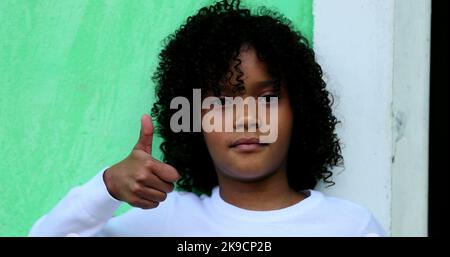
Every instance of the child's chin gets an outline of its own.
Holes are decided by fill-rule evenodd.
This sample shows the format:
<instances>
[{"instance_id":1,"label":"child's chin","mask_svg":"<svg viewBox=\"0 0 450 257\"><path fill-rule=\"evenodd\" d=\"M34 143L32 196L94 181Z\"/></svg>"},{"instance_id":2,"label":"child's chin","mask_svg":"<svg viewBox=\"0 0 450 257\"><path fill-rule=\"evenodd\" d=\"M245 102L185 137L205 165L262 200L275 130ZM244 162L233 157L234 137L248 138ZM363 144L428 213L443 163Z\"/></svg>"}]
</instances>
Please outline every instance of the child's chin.
<instances>
[{"instance_id":1,"label":"child's chin","mask_svg":"<svg viewBox=\"0 0 450 257\"><path fill-rule=\"evenodd\" d=\"M232 176L234 179L239 181L246 182L256 182L262 180L263 180L273 174L273 172L267 171L263 171L260 169L238 169L240 170L236 170Z\"/></svg>"}]
</instances>

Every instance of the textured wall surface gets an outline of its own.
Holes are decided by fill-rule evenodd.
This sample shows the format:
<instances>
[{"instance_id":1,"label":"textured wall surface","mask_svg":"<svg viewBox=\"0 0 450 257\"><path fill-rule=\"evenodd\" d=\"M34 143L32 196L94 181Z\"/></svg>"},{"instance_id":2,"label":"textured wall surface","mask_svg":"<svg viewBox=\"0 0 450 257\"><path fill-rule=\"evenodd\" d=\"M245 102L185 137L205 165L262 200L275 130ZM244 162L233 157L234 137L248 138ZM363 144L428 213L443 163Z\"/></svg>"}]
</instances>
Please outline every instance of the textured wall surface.
<instances>
[{"instance_id":1,"label":"textured wall surface","mask_svg":"<svg viewBox=\"0 0 450 257\"><path fill-rule=\"evenodd\" d=\"M314 45L316 54L324 72L328 87L336 96L334 111L342 123L338 128L338 133L343 144L343 153L345 161L345 170L338 168L333 176L337 186L323 189L325 193L353 201L369 208L389 234L395 236L423 236L427 234L428 152L429 56L431 1L385 0L381 1L363 0L314 0Z\"/></svg>"},{"instance_id":2,"label":"textured wall surface","mask_svg":"<svg viewBox=\"0 0 450 257\"><path fill-rule=\"evenodd\" d=\"M0 236L24 236L37 219L52 208L67 192L70 188L85 182L105 166L111 165L125 157L137 140L140 125L139 120L142 113L148 113L154 100L152 83L150 77L156 66L156 58L164 38L173 31L190 15L210 0L159 1L155 0L117 0L91 1L83 0L63 1L53 0L31 1L2 0L0 6ZM246 1L250 6L263 5L276 8L293 21L297 28L311 39L313 29L312 0L253 0ZM160 158L160 151L154 151L155 157ZM161 141L156 139L155 147Z\"/></svg>"}]
</instances>

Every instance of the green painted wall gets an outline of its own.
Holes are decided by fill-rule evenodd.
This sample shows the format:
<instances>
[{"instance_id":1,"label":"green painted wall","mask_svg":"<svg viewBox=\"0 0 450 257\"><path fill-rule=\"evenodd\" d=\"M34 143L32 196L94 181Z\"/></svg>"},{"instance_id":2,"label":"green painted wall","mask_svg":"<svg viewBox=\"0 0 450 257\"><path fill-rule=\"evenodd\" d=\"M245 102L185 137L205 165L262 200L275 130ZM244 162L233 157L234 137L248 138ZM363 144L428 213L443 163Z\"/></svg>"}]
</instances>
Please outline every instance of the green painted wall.
<instances>
[{"instance_id":1,"label":"green painted wall","mask_svg":"<svg viewBox=\"0 0 450 257\"><path fill-rule=\"evenodd\" d=\"M1 0L0 5L0 205L0 236L25 236L34 222L53 207L67 192L71 187L84 183L106 165L111 165L125 157L137 140L140 125L139 120L142 113L148 113L154 100L153 89L150 77L156 66L156 60L163 39L199 8L212 0L157 1L153 0L115 0L101 1L73 0L69 1L49 0ZM312 0L253 0L245 2L251 5L258 4L276 8L294 21L295 25L311 39L313 26L312 9ZM155 157L160 158L160 151L154 151ZM125 211L128 207L124 205L118 213Z\"/></svg>"}]
</instances>

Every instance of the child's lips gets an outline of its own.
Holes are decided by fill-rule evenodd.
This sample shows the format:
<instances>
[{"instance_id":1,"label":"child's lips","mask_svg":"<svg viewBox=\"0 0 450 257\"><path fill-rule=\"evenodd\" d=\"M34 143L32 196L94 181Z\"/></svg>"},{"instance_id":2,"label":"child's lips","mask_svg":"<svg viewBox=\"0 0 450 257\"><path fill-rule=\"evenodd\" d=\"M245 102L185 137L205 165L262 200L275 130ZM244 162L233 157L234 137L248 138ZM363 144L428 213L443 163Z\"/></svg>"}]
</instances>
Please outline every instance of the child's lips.
<instances>
[{"instance_id":1,"label":"child's lips","mask_svg":"<svg viewBox=\"0 0 450 257\"><path fill-rule=\"evenodd\" d=\"M265 144L254 143L252 144L240 144L233 147L233 149L234 149L240 152L251 152L259 150L266 146Z\"/></svg>"},{"instance_id":2,"label":"child's lips","mask_svg":"<svg viewBox=\"0 0 450 257\"><path fill-rule=\"evenodd\" d=\"M255 138L240 138L232 143L230 146L230 148L239 152L250 152L257 151L267 146L267 144L259 143L259 139Z\"/></svg>"}]
</instances>

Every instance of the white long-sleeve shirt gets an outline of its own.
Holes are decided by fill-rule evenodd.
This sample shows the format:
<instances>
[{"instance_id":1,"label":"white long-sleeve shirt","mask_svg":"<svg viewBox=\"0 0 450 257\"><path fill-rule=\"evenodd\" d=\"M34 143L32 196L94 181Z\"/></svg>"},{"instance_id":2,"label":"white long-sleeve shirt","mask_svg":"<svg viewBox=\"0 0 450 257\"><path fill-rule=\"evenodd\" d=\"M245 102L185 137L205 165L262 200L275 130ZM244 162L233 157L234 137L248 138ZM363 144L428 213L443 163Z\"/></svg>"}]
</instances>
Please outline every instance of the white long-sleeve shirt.
<instances>
[{"instance_id":1,"label":"white long-sleeve shirt","mask_svg":"<svg viewBox=\"0 0 450 257\"><path fill-rule=\"evenodd\" d=\"M310 190L306 191L309 196L296 204L282 209L266 211L253 211L240 208L225 202L220 196L218 187L214 188L210 197L205 195L199 196L192 193L174 191L168 194L166 199L157 208L145 210L138 208L133 208L120 216L112 217L115 211L121 203L109 194L103 180L104 169L84 185L72 189L50 212L39 219L32 228L28 236L225 236L369 236L384 235L384 231L370 212L366 209L354 203L337 198L324 196L321 192Z\"/></svg>"}]
</instances>

